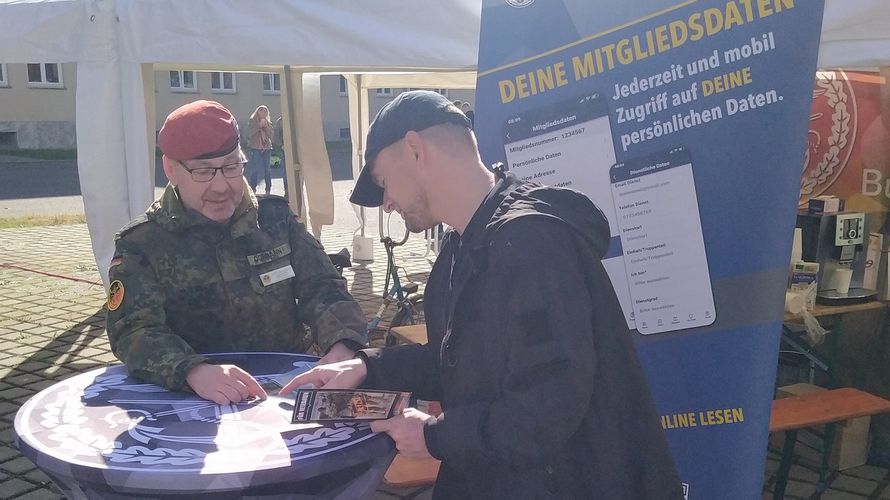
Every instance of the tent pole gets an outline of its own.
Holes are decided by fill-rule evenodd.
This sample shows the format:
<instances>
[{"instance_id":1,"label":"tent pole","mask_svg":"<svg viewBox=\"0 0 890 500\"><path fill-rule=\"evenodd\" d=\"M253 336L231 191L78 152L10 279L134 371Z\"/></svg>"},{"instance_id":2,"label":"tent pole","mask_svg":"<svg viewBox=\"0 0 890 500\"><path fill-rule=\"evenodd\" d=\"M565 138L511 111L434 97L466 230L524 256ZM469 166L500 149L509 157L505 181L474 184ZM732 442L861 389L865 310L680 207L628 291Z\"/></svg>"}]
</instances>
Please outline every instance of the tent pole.
<instances>
[{"instance_id":1,"label":"tent pole","mask_svg":"<svg viewBox=\"0 0 890 500\"><path fill-rule=\"evenodd\" d=\"M302 101L302 78L300 78L299 86L295 85L290 65L283 66L284 76L282 84L284 88L282 95L284 102L283 108L285 119L282 120L282 126L286 125L285 155L286 157L285 174L288 178L288 183L290 187L288 191L288 200L299 220L305 223L305 215L303 205L303 181L297 140L296 113L295 101ZM289 168L291 164L294 168Z\"/></svg>"}]
</instances>

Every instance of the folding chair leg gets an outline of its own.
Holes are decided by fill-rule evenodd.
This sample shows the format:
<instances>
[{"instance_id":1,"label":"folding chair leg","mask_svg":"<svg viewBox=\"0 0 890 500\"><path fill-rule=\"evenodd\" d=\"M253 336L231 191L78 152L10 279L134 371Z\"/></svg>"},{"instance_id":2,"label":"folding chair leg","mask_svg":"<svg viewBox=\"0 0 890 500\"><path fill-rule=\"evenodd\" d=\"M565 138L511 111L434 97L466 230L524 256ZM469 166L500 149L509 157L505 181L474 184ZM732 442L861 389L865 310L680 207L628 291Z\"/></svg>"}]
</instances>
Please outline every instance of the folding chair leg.
<instances>
[{"instance_id":1,"label":"folding chair leg","mask_svg":"<svg viewBox=\"0 0 890 500\"><path fill-rule=\"evenodd\" d=\"M783 447L781 460L774 489L773 500L782 500L784 496L793 456L793 453L796 442L797 430L787 430Z\"/></svg>"},{"instance_id":2,"label":"folding chair leg","mask_svg":"<svg viewBox=\"0 0 890 500\"><path fill-rule=\"evenodd\" d=\"M822 451L822 457L819 478L819 480L816 486L816 491L821 497L821 493L826 489L829 475L830 474L829 461L831 455L837 429L837 423L831 423L826 425L825 431L823 436Z\"/></svg>"}]
</instances>

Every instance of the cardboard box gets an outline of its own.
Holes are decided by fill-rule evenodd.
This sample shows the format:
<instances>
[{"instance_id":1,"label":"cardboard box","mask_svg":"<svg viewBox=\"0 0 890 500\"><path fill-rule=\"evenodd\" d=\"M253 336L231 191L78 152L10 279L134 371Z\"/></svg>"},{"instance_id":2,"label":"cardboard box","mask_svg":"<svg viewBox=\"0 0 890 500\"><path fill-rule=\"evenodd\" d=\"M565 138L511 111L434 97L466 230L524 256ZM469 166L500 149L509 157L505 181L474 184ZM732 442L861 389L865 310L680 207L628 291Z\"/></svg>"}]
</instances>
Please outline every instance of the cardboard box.
<instances>
[{"instance_id":1,"label":"cardboard box","mask_svg":"<svg viewBox=\"0 0 890 500\"><path fill-rule=\"evenodd\" d=\"M829 462L831 469L840 471L860 466L866 463L868 454L870 416L865 416L837 423L835 438ZM799 396L826 390L825 388L805 383L800 383L776 388L776 398ZM799 433L798 440L811 446L797 446L794 452L816 463L821 463L821 458L816 450L821 450L821 444L818 439L811 439ZM824 433L824 425L814 429L820 433ZM773 441L773 445L781 446L781 442Z\"/></svg>"}]
</instances>

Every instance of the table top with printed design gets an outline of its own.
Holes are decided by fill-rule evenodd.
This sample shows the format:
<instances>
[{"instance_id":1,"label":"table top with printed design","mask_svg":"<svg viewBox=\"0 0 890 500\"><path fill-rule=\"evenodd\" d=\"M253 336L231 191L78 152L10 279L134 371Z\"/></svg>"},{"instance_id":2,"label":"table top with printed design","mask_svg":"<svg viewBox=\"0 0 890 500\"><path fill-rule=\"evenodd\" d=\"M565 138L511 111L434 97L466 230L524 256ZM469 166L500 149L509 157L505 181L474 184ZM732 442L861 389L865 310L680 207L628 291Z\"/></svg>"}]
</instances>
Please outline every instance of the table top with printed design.
<instances>
[{"instance_id":1,"label":"table top with printed design","mask_svg":"<svg viewBox=\"0 0 890 500\"><path fill-rule=\"evenodd\" d=\"M271 396L268 400L219 405L188 393L174 393L131 377L121 364L76 375L36 394L22 406L14 419L18 445L23 454L50 476L69 498L113 497L117 495L162 497L176 495L216 497L227 492L240 495L303 498L359 498L373 494L394 454L393 442L385 435L372 433L367 424L291 425L292 399ZM214 363L236 364L264 383L296 369L308 369L318 358L313 356L278 353L235 353L210 355Z\"/></svg>"}]
</instances>

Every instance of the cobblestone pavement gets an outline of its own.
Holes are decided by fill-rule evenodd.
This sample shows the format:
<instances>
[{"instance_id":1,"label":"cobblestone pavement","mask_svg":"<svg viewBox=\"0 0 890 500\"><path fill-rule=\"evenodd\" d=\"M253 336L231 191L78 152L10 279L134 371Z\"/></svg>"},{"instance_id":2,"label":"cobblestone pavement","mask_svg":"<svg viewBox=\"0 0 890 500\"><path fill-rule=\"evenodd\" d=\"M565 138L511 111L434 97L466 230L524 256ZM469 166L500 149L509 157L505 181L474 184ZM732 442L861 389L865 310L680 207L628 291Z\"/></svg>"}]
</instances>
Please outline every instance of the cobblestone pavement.
<instances>
[{"instance_id":1,"label":"cobblestone pavement","mask_svg":"<svg viewBox=\"0 0 890 500\"><path fill-rule=\"evenodd\" d=\"M64 378L115 362L104 333L104 293L92 254L87 229L83 225L0 230L0 499L52 499L63 498L47 477L15 448L14 417L19 406L37 392ZM886 469L866 465L833 474L822 499L867 499L890 498L890 475ZM380 304L386 262L382 247L376 243L374 263L354 267L344 271L350 290L370 317ZM419 235L414 235L405 246L397 249L397 259L413 281L424 283L434 255L426 249L426 241ZM813 497L818 476L815 464L802 459L792 470L786 498L804 499ZM398 489L381 485L374 500L430 498L430 488ZM351 246L353 229L324 229L322 240L329 252ZM764 498L769 498L775 478L776 458L770 455L764 475Z\"/></svg>"},{"instance_id":2,"label":"cobblestone pavement","mask_svg":"<svg viewBox=\"0 0 890 500\"><path fill-rule=\"evenodd\" d=\"M93 257L86 225L63 226L0 230L0 498L39 499L63 498L48 478L16 450L13 424L16 411L30 397L58 380L115 362L104 331L104 309L105 295ZM374 262L358 265L344 271L350 290L369 317L380 306L386 262L382 246L377 242ZM397 261L413 281L424 283L435 255L427 250L423 235L413 235L406 245L396 249ZM395 489L382 485L374 500L429 498L430 488ZM326 228L321 240L329 251L352 247L352 229L339 232Z\"/></svg>"}]
</instances>

